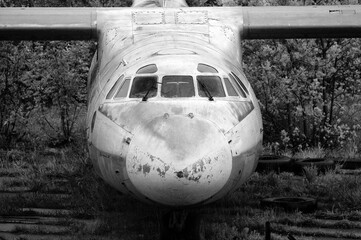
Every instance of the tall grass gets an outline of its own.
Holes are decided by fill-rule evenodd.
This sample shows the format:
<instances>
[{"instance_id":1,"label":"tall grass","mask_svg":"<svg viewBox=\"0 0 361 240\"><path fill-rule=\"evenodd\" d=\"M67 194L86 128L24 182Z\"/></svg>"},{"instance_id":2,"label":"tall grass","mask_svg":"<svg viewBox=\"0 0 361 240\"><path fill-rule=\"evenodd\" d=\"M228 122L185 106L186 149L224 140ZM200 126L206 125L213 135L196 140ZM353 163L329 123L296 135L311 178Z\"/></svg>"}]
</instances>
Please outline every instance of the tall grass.
<instances>
[{"instance_id":1,"label":"tall grass","mask_svg":"<svg viewBox=\"0 0 361 240\"><path fill-rule=\"evenodd\" d=\"M21 206L32 205L44 206L58 208L71 207L73 212L71 217L95 219L90 225L73 222L70 225L71 232L74 233L74 239L91 239L82 237L87 234L125 239L157 239L160 219L164 210L159 208L141 203L128 196L123 195L115 191L96 175L88 158L85 146L80 143L80 147L67 147L59 150L26 152L18 151L12 151L2 154L2 167L17 175L17 179L19 179L35 193L25 198L21 196L14 199L0 199L0 214L16 213ZM254 173L250 179L237 190L216 203L202 207L200 211L204 218L202 224L206 238L210 240L241 239L263 239L264 223L268 221L275 221L286 216L286 213L280 210L266 210L260 209L260 200L266 197L289 196L305 196L317 198L320 202L324 203L324 211L353 211L361 205L361 190L360 186L361 176L340 175L334 170L330 170L323 174L317 174L317 168L306 168L305 174L301 177L287 172L277 174L273 172L265 174ZM66 190L70 197L62 200L47 198L42 192L47 192L54 179L67 179ZM318 157L324 154L323 150L318 148L312 157ZM312 155L304 151L303 157ZM301 214L297 212L293 215Z\"/></svg>"}]
</instances>

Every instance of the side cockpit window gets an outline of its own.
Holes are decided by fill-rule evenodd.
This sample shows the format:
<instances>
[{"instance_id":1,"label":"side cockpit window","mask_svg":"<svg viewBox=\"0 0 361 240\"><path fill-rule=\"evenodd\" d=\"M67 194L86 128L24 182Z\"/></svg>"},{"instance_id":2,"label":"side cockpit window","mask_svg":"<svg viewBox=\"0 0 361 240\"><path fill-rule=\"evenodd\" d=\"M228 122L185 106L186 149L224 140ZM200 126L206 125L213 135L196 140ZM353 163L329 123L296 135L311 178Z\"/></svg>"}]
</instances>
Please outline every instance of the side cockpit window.
<instances>
[{"instance_id":1,"label":"side cockpit window","mask_svg":"<svg viewBox=\"0 0 361 240\"><path fill-rule=\"evenodd\" d=\"M247 98L247 96L245 92L241 86L237 81L234 75L233 74L229 74L230 79L233 84L233 86L235 86L238 91L238 92L243 98Z\"/></svg>"},{"instance_id":2,"label":"side cockpit window","mask_svg":"<svg viewBox=\"0 0 361 240\"><path fill-rule=\"evenodd\" d=\"M157 76L138 76L133 79L133 82L129 98L142 98L146 96L148 98L155 97L157 94Z\"/></svg>"},{"instance_id":3,"label":"side cockpit window","mask_svg":"<svg viewBox=\"0 0 361 240\"><path fill-rule=\"evenodd\" d=\"M114 97L115 98L123 98L127 97L129 87L130 83L130 78L126 78L122 84L121 85L121 86L118 91Z\"/></svg>"},{"instance_id":4,"label":"side cockpit window","mask_svg":"<svg viewBox=\"0 0 361 240\"><path fill-rule=\"evenodd\" d=\"M216 76L197 76L198 89L198 93L200 97L225 97L225 94L221 79L220 77Z\"/></svg>"},{"instance_id":5,"label":"side cockpit window","mask_svg":"<svg viewBox=\"0 0 361 240\"><path fill-rule=\"evenodd\" d=\"M241 80L237 77L237 75L232 72L231 73L231 77L233 75L237 82L246 93L249 94L248 90Z\"/></svg>"},{"instance_id":6,"label":"side cockpit window","mask_svg":"<svg viewBox=\"0 0 361 240\"><path fill-rule=\"evenodd\" d=\"M116 90L117 90L122 81L124 77L124 75L123 75L120 77L119 78L113 86L108 93L106 97L106 99L110 99L113 98L114 95Z\"/></svg>"},{"instance_id":7,"label":"side cockpit window","mask_svg":"<svg viewBox=\"0 0 361 240\"><path fill-rule=\"evenodd\" d=\"M164 97L168 98L181 97L194 97L195 95L194 87L193 82L193 77L191 76L164 76L162 80L161 96Z\"/></svg>"},{"instance_id":8,"label":"side cockpit window","mask_svg":"<svg viewBox=\"0 0 361 240\"><path fill-rule=\"evenodd\" d=\"M225 85L227 90L228 96L239 96L236 91L235 89L228 78L224 78Z\"/></svg>"}]
</instances>

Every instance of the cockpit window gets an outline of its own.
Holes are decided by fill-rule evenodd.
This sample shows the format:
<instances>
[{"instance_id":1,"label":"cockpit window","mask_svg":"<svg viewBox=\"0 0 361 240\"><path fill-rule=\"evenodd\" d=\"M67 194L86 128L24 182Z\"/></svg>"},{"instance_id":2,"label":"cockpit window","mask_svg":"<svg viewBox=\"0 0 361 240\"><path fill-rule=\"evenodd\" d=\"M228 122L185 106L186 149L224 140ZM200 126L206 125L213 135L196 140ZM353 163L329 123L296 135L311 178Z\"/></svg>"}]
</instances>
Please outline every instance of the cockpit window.
<instances>
[{"instance_id":1,"label":"cockpit window","mask_svg":"<svg viewBox=\"0 0 361 240\"><path fill-rule=\"evenodd\" d=\"M170 98L177 97L191 97L195 96L195 93L192 76L164 76L162 82L161 96L164 97Z\"/></svg>"},{"instance_id":2,"label":"cockpit window","mask_svg":"<svg viewBox=\"0 0 361 240\"><path fill-rule=\"evenodd\" d=\"M238 91L242 97L246 98L247 96L246 94L242 88L237 82L237 81L234 76L233 74L229 74L230 77L232 81L238 90Z\"/></svg>"},{"instance_id":3,"label":"cockpit window","mask_svg":"<svg viewBox=\"0 0 361 240\"><path fill-rule=\"evenodd\" d=\"M236 91L228 78L224 78L225 85L227 90L228 96L238 96L237 92Z\"/></svg>"},{"instance_id":4,"label":"cockpit window","mask_svg":"<svg viewBox=\"0 0 361 240\"><path fill-rule=\"evenodd\" d=\"M204 73L218 73L218 72L215 68L205 64L200 63L199 65L198 63L197 69L199 72Z\"/></svg>"},{"instance_id":5,"label":"cockpit window","mask_svg":"<svg viewBox=\"0 0 361 240\"><path fill-rule=\"evenodd\" d=\"M125 79L115 96L114 98L123 98L127 96L128 91L130 83L130 79L128 78L126 79Z\"/></svg>"},{"instance_id":6,"label":"cockpit window","mask_svg":"<svg viewBox=\"0 0 361 240\"><path fill-rule=\"evenodd\" d=\"M118 88L124 77L124 75L120 76L119 78L113 86L108 93L106 97L106 99L111 99L113 96L115 92Z\"/></svg>"},{"instance_id":7,"label":"cockpit window","mask_svg":"<svg viewBox=\"0 0 361 240\"><path fill-rule=\"evenodd\" d=\"M237 75L232 72L231 74L235 77L237 81L242 87L246 92L248 94L249 94L248 90L241 80L237 77Z\"/></svg>"},{"instance_id":8,"label":"cockpit window","mask_svg":"<svg viewBox=\"0 0 361 240\"><path fill-rule=\"evenodd\" d=\"M199 96L204 97L225 97L225 93L223 87L220 77L216 76L197 76L198 86L198 90Z\"/></svg>"},{"instance_id":9,"label":"cockpit window","mask_svg":"<svg viewBox=\"0 0 361 240\"><path fill-rule=\"evenodd\" d=\"M152 64L144 66L141 68L136 72L137 74L154 73L158 71L157 66L155 64Z\"/></svg>"},{"instance_id":10,"label":"cockpit window","mask_svg":"<svg viewBox=\"0 0 361 240\"><path fill-rule=\"evenodd\" d=\"M155 76L138 76L133 79L133 82L130 94L130 98L142 98L146 96L147 96L147 98L155 97L157 94L157 77Z\"/></svg>"}]
</instances>

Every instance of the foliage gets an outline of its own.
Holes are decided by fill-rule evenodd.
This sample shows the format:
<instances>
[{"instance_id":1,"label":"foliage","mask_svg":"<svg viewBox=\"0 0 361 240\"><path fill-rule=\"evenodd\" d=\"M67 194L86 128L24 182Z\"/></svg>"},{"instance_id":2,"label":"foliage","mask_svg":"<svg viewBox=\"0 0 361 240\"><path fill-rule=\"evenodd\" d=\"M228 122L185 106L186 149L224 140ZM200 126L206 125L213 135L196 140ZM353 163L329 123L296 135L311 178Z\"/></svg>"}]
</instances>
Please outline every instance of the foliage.
<instances>
[{"instance_id":1,"label":"foliage","mask_svg":"<svg viewBox=\"0 0 361 240\"><path fill-rule=\"evenodd\" d=\"M273 40L247 41L243 43L244 51L244 67L246 74L251 82L259 99L263 113L265 133L265 140L269 142L278 141L283 149L291 148L295 152L301 149L320 144L324 147L332 148L344 145L351 141L355 141L359 130L358 119L360 115L360 93L361 51L358 47L361 43L359 39L312 39L306 40L295 39L291 40Z\"/></svg>"},{"instance_id":2,"label":"foliage","mask_svg":"<svg viewBox=\"0 0 361 240\"><path fill-rule=\"evenodd\" d=\"M47 143L56 146L62 145L73 141L80 115L84 114L86 107L86 80L92 55L95 50L95 44L91 42L82 42L78 41L66 42L54 41L50 42L0 42L0 148L38 147L31 142L40 142L45 138ZM36 7L104 7L117 6L122 7L131 5L131 1L73 0L53 0L49 1L37 0L24 0L10 1L4 0L0 2L0 7L17 7L21 6Z\"/></svg>"},{"instance_id":3,"label":"foliage","mask_svg":"<svg viewBox=\"0 0 361 240\"><path fill-rule=\"evenodd\" d=\"M23 138L26 134L26 129L30 113L36 106L34 97L37 91L32 78L28 75L28 71L31 69L31 65L30 61L31 57L30 50L30 44L24 42L13 44L6 42L0 42L0 125L0 148L9 148L14 142Z\"/></svg>"},{"instance_id":4,"label":"foliage","mask_svg":"<svg viewBox=\"0 0 361 240\"><path fill-rule=\"evenodd\" d=\"M1 94L0 129L1 147L6 148L14 147L15 143L20 141L31 132L31 126L29 126L29 118L33 112L37 112L35 116L50 139L59 142L71 142L75 123L81 113L80 109L85 108L86 100L86 77L89 67L91 52L91 44L82 42L59 42L55 41L46 43L36 42L21 42L18 44L13 44L8 42L0 43L1 54L0 89ZM49 120L47 115L52 111L54 119L60 120Z\"/></svg>"},{"instance_id":5,"label":"foliage","mask_svg":"<svg viewBox=\"0 0 361 240\"><path fill-rule=\"evenodd\" d=\"M71 142L75 123L78 118L82 108L86 107L86 93L87 89L86 82L86 76L89 69L89 64L91 56L88 43L78 42L68 42L64 43L56 42L50 42L47 47L46 51L43 49L38 50L36 63L40 69L48 69L47 74L40 73L39 89L39 95L37 101L42 118L40 120L43 126L48 126L45 129L51 139L59 143L66 142ZM45 115L55 109L58 121L54 123ZM37 78L39 73L35 70L32 77ZM41 45L37 47L43 48Z\"/></svg>"}]
</instances>

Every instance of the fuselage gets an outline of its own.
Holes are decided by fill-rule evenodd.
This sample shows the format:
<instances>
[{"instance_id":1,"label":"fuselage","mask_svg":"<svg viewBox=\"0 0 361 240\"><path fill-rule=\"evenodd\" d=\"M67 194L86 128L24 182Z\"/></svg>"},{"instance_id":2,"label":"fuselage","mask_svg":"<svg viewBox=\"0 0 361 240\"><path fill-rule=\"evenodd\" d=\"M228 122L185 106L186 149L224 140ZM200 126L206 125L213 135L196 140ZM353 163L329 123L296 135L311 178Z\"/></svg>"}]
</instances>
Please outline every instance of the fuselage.
<instances>
[{"instance_id":1,"label":"fuselage","mask_svg":"<svg viewBox=\"0 0 361 240\"><path fill-rule=\"evenodd\" d=\"M254 171L262 145L262 124L260 111L257 100L251 87L241 70L239 35L227 23L213 22L206 11L174 9L149 10L134 7L128 33L120 35L117 31L118 22L109 20L102 28L106 29L99 39L97 52L93 60L89 77L88 140L90 156L100 176L107 182L123 193L132 195L143 201L174 207L184 207L209 203L218 199L240 186Z\"/></svg>"}]
</instances>

